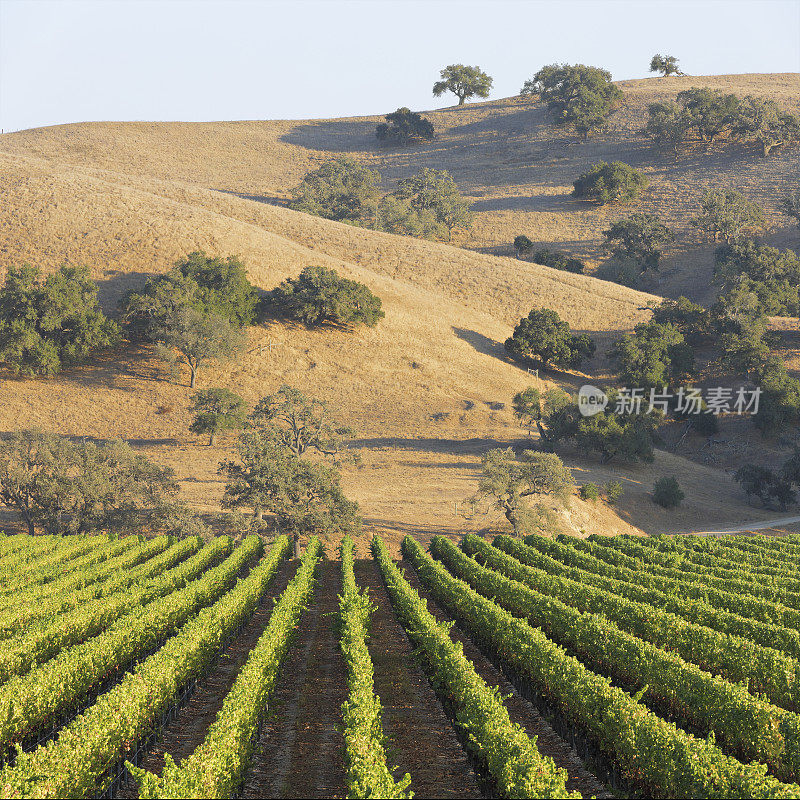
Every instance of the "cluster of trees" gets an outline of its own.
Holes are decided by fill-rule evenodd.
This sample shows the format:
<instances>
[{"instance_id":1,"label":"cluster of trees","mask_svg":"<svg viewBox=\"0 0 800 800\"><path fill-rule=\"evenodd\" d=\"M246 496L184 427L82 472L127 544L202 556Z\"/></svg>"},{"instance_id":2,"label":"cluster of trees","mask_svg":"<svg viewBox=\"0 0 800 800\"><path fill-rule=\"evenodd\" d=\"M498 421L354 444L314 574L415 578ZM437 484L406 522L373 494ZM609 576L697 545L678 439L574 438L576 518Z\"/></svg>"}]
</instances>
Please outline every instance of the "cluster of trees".
<instances>
[{"instance_id":1,"label":"cluster of trees","mask_svg":"<svg viewBox=\"0 0 800 800\"><path fill-rule=\"evenodd\" d=\"M527 318L522 318L512 334L504 343L505 351L514 358L523 360L536 359L545 366L577 368L583 360L593 357L595 350L595 342L586 334L572 334L569 325L552 309L532 309Z\"/></svg>"},{"instance_id":2,"label":"cluster of trees","mask_svg":"<svg viewBox=\"0 0 800 800\"><path fill-rule=\"evenodd\" d=\"M437 240L450 240L455 230L468 230L472 224L471 203L463 197L451 175L445 170L424 169L418 174L400 181L396 190L386 195L381 194L379 173L359 164L349 157L341 157L328 162L307 175L294 191L290 208L330 219L390 232L417 236Z\"/></svg>"},{"instance_id":3,"label":"cluster of trees","mask_svg":"<svg viewBox=\"0 0 800 800\"><path fill-rule=\"evenodd\" d=\"M373 328L385 315L381 307L382 303L364 284L341 277L332 269L316 266L305 268L297 278L286 280L268 294L265 302L289 318L300 321L309 326L316 326L324 324L346 327L352 327L362 324Z\"/></svg>"},{"instance_id":4,"label":"cluster of trees","mask_svg":"<svg viewBox=\"0 0 800 800\"><path fill-rule=\"evenodd\" d=\"M622 203L629 202L637 198L648 185L648 180L645 175L638 170L623 162L617 161L610 163L602 162L595 164L575 181L572 196L578 199L603 203L618 202Z\"/></svg>"},{"instance_id":5,"label":"cluster of trees","mask_svg":"<svg viewBox=\"0 0 800 800\"><path fill-rule=\"evenodd\" d=\"M518 258L528 257L535 263L578 274L584 273L586 264L581 260L570 256L564 253L546 248L535 250L533 242L526 235L521 235L514 238L513 245Z\"/></svg>"},{"instance_id":6,"label":"cluster of trees","mask_svg":"<svg viewBox=\"0 0 800 800\"><path fill-rule=\"evenodd\" d=\"M612 82L610 72L599 68L583 65L554 64L542 67L530 80L526 80L520 92L521 95L536 95L546 104L555 124L568 126L584 137L590 133L605 128L609 117L622 101L624 93Z\"/></svg>"},{"instance_id":7,"label":"cluster of trees","mask_svg":"<svg viewBox=\"0 0 800 800\"><path fill-rule=\"evenodd\" d=\"M84 533L99 529L141 531L153 527L179 534L183 529L174 527L174 520L185 515L185 509L176 500L178 486L172 469L154 464L122 441L95 442L84 440L73 440L53 434L22 430L0 439L0 502L21 514L31 534L38 528L53 534Z\"/></svg>"},{"instance_id":8,"label":"cluster of trees","mask_svg":"<svg viewBox=\"0 0 800 800\"><path fill-rule=\"evenodd\" d=\"M18 268L10 268L0 294L0 359L14 374L49 376L56 374L64 368L82 363L97 350L114 346L121 339L118 325L104 315L98 304L97 287L86 268L65 265L42 281L39 269L25 264Z\"/></svg>"},{"instance_id":9,"label":"cluster of trees","mask_svg":"<svg viewBox=\"0 0 800 800\"><path fill-rule=\"evenodd\" d=\"M772 99L749 96L741 98L734 94L707 88L692 88L678 93L675 100L653 103L648 106L648 120L643 132L661 147L670 147L677 155L681 145L696 140L708 146L721 139L758 144L764 157L768 156L774 149L800 141L800 119L784 110Z\"/></svg>"},{"instance_id":10,"label":"cluster of trees","mask_svg":"<svg viewBox=\"0 0 800 800\"><path fill-rule=\"evenodd\" d=\"M609 402L605 410L588 417L581 414L576 398L559 389L551 389L542 393L533 386L514 397L513 405L515 414L529 429L535 424L545 448L552 450L560 442L573 440L580 450L599 454L604 464L616 458L628 462L640 461L651 462L653 458L653 448L658 440L656 432L665 419L661 412L643 413L636 411L625 414L615 414L618 394L615 389L609 392Z\"/></svg>"},{"instance_id":11,"label":"cluster of trees","mask_svg":"<svg viewBox=\"0 0 800 800\"><path fill-rule=\"evenodd\" d=\"M273 516L277 530L292 536L297 546L302 534L336 538L360 532L361 522L358 505L344 496L337 467L326 459L339 457L354 433L350 428L334 421L324 401L306 397L297 389L284 385L274 394L261 399L247 418L244 430L236 442L236 458L222 461L218 470L226 479L222 506L232 509L251 509L256 520L260 520L266 512ZM321 457L312 461L312 454Z\"/></svg>"},{"instance_id":12,"label":"cluster of trees","mask_svg":"<svg viewBox=\"0 0 800 800\"><path fill-rule=\"evenodd\" d=\"M122 318L126 325L129 337L154 343L158 356L177 370L179 363L187 366L190 372L190 386L194 388L199 370L209 361L230 359L241 352L245 344L244 328L255 321L259 297L255 289L249 282L244 265L234 255L225 259L210 257L199 251L192 253L168 273L148 279L140 292L130 292L120 303Z\"/></svg>"},{"instance_id":13,"label":"cluster of trees","mask_svg":"<svg viewBox=\"0 0 800 800\"><path fill-rule=\"evenodd\" d=\"M796 502L797 498L795 487L800 485L800 451L796 450L792 456L776 471L764 466L749 464L742 466L735 474L734 478L742 487L751 503L756 497L763 507L775 506L781 510L786 510L788 506Z\"/></svg>"}]
</instances>

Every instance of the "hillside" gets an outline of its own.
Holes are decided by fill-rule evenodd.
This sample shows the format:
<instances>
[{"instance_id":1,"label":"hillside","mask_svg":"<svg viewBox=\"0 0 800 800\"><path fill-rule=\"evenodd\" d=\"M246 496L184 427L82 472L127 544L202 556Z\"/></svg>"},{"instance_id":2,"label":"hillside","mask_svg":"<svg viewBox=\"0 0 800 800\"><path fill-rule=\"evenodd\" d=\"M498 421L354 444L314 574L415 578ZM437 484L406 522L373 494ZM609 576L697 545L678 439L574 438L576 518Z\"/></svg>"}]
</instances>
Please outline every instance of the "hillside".
<instances>
[{"instance_id":1,"label":"hillside","mask_svg":"<svg viewBox=\"0 0 800 800\"><path fill-rule=\"evenodd\" d=\"M797 101L797 76L649 79L624 84L628 101L610 133L582 144L554 130L533 101L514 98L430 113L440 137L430 145L399 151L377 151L372 131L377 118L299 122L181 123L85 123L8 134L0 138L0 267L29 261L49 271L65 262L87 264L100 284L103 303L110 310L124 292L192 250L241 255L255 284L266 290L311 264L324 264L365 283L383 299L386 318L375 330L353 333L317 332L277 323L252 329L250 351L241 363L216 367L201 375L200 386L228 385L251 402L287 382L328 401L357 430L364 449L364 467L345 471L346 489L363 505L369 528L428 535L496 524L497 514L464 519L455 505L473 492L481 452L523 437L510 411L510 398L533 379L504 357L502 343L520 317L539 304L556 310L577 329L599 334L601 355L609 337L645 319L656 296L504 257L516 233L592 256L603 224L619 211L586 208L567 199L572 180L593 160L619 158L646 167L654 183L638 208L660 208L683 225L702 186L727 182L745 187L770 209L777 234L787 236L772 201L796 171L795 152L769 158L734 155L682 163L656 157L636 134L647 102L690 85L718 85L742 93L770 93L788 106ZM0 385L0 430L36 426L78 436L128 438L178 471L186 496L203 510L216 510L221 487L215 472L225 447L208 447L188 433L188 388L168 382L149 353L124 350L97 363L50 380L5 379ZM474 236L457 247L379 233L303 215L266 201L280 201L307 170L344 151L382 170L387 187L423 166L448 167L479 213ZM621 517L575 500L571 525L576 531L681 530L763 517L745 505L728 473L665 454L644 468L571 461L598 481L620 476L627 482ZM667 471L689 474L686 506L669 517L646 498L655 478ZM552 375L553 379L582 382L580 376ZM603 368L602 354L589 371Z\"/></svg>"}]
</instances>

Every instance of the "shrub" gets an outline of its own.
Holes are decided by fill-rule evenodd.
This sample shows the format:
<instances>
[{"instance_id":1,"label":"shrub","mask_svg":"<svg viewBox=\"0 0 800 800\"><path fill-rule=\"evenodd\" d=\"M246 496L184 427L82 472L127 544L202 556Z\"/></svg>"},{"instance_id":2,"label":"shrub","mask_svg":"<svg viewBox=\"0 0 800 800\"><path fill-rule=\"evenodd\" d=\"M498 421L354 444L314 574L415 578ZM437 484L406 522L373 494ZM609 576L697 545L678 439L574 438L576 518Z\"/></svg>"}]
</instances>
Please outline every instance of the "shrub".
<instances>
[{"instance_id":1,"label":"shrub","mask_svg":"<svg viewBox=\"0 0 800 800\"><path fill-rule=\"evenodd\" d=\"M622 497L624 493L622 482L618 480L610 481L604 485L603 491L606 502L610 505L615 505Z\"/></svg>"},{"instance_id":2,"label":"shrub","mask_svg":"<svg viewBox=\"0 0 800 800\"><path fill-rule=\"evenodd\" d=\"M679 507L685 496L677 480L674 476L666 476L655 481L653 495L654 502L663 507L669 509Z\"/></svg>"},{"instance_id":3,"label":"shrub","mask_svg":"<svg viewBox=\"0 0 800 800\"><path fill-rule=\"evenodd\" d=\"M615 364L620 381L627 387L658 388L673 384L694 372L694 360L692 348L685 342L683 334L671 324L664 325L651 321L636 325L633 334L626 335L617 340L612 347L610 354Z\"/></svg>"},{"instance_id":4,"label":"shrub","mask_svg":"<svg viewBox=\"0 0 800 800\"><path fill-rule=\"evenodd\" d=\"M610 72L599 68L582 65L553 64L543 67L530 80L526 81L521 91L521 95L536 94L547 104L555 124L572 126L582 136L605 126L610 115L616 109L623 97L622 91L612 83Z\"/></svg>"},{"instance_id":5,"label":"shrub","mask_svg":"<svg viewBox=\"0 0 800 800\"><path fill-rule=\"evenodd\" d=\"M588 501L595 501L599 499L600 495L600 489L596 484L592 483L582 484L579 490L579 494L582 499Z\"/></svg>"},{"instance_id":6,"label":"shrub","mask_svg":"<svg viewBox=\"0 0 800 800\"><path fill-rule=\"evenodd\" d=\"M533 250L533 243L526 235L520 235L514 238L513 245L518 258L528 254Z\"/></svg>"},{"instance_id":7,"label":"shrub","mask_svg":"<svg viewBox=\"0 0 800 800\"><path fill-rule=\"evenodd\" d=\"M96 350L113 346L120 340L118 324L104 316L97 301L97 285L90 279L88 268L65 266L42 282L38 268L26 265L20 268L10 268L0 295L0 358L15 374L32 375L54 375L65 367L82 363Z\"/></svg>"},{"instance_id":8,"label":"shrub","mask_svg":"<svg viewBox=\"0 0 800 800\"><path fill-rule=\"evenodd\" d=\"M593 356L595 351L595 344L587 334L573 335L567 323L561 320L556 311L548 309L533 309L516 327L512 336L505 343L505 350L514 357L539 359L544 365L551 364L562 367L576 367L584 360Z\"/></svg>"},{"instance_id":9,"label":"shrub","mask_svg":"<svg viewBox=\"0 0 800 800\"><path fill-rule=\"evenodd\" d=\"M396 111L385 116L386 122L376 126L376 137L380 141L404 145L414 141L424 140L429 141L434 138L434 127L432 123L417 113L403 106Z\"/></svg>"},{"instance_id":10,"label":"shrub","mask_svg":"<svg viewBox=\"0 0 800 800\"><path fill-rule=\"evenodd\" d=\"M579 199L596 201L601 203L618 202L629 202L636 198L648 184L647 178L638 170L621 161L616 161L609 164L602 162L594 165L590 170L583 174L575 181L572 196Z\"/></svg>"},{"instance_id":11,"label":"shrub","mask_svg":"<svg viewBox=\"0 0 800 800\"><path fill-rule=\"evenodd\" d=\"M579 274L583 273L585 269L585 264L582 260L570 257L562 253L544 248L536 251L533 255L533 262L553 268Z\"/></svg>"},{"instance_id":12,"label":"shrub","mask_svg":"<svg viewBox=\"0 0 800 800\"><path fill-rule=\"evenodd\" d=\"M364 284L340 277L334 270L323 267L306 267L298 278L286 280L269 294L268 301L283 313L310 326L326 324L354 327L361 324L373 328L385 315L381 308L381 300L370 292Z\"/></svg>"}]
</instances>

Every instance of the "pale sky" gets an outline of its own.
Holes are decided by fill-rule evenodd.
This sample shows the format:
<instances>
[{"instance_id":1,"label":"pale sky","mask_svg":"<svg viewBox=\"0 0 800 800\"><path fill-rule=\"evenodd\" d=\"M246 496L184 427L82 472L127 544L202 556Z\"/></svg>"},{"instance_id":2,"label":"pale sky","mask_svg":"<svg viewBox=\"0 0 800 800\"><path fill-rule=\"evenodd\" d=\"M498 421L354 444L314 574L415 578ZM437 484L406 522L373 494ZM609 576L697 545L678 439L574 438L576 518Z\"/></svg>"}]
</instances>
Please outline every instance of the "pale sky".
<instances>
[{"instance_id":1,"label":"pale sky","mask_svg":"<svg viewBox=\"0 0 800 800\"><path fill-rule=\"evenodd\" d=\"M694 75L800 71L800 0L638 0L494 0L488 3L465 0L159 0L0 0L0 127L9 130L88 120L204 120L321 118L386 113L404 105L421 111L453 104L453 97L432 98L431 89L440 69L450 63L476 64L495 78L491 98L514 95L541 66L554 62L583 63L610 69L615 79L647 77L650 57L657 52L678 56L682 70Z\"/></svg>"}]
</instances>

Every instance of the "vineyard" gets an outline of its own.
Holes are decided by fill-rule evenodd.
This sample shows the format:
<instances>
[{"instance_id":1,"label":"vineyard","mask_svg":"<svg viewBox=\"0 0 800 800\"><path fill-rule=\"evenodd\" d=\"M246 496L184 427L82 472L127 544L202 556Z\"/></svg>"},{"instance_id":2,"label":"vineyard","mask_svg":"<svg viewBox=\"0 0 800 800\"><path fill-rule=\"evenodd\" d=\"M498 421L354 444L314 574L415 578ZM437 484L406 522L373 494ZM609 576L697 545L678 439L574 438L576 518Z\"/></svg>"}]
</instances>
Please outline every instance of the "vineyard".
<instances>
[{"instance_id":1,"label":"vineyard","mask_svg":"<svg viewBox=\"0 0 800 800\"><path fill-rule=\"evenodd\" d=\"M261 538L229 539L17 535L0 537L0 796L4 797L352 797L356 798L631 797L797 798L800 784L800 537L558 537L433 539L428 551L406 536L399 565L378 536L373 541L371 559L356 559L354 541L344 538L335 560L312 538L298 561L284 536L266 546Z\"/></svg>"}]
</instances>

